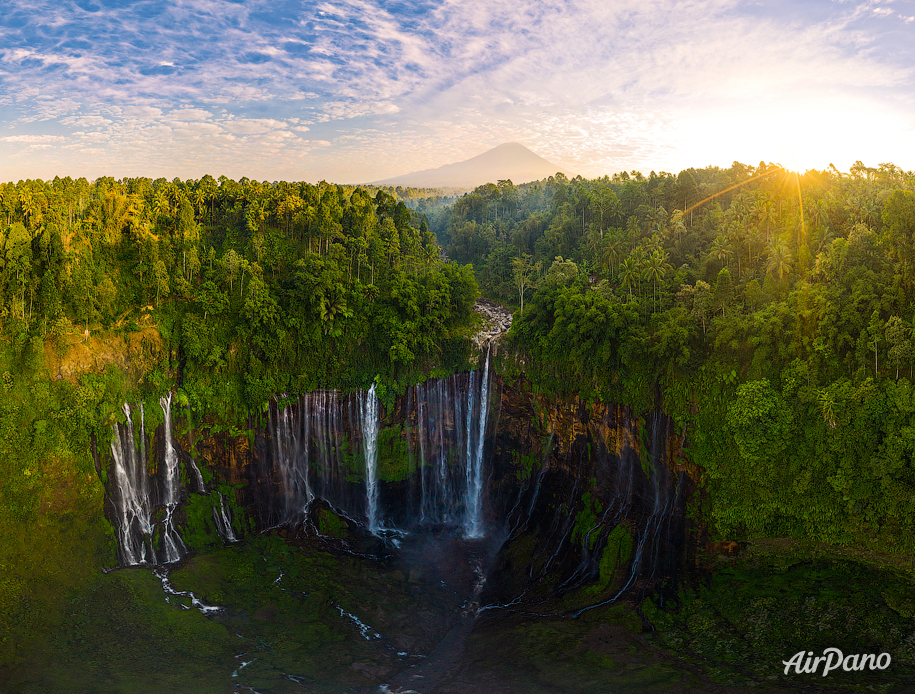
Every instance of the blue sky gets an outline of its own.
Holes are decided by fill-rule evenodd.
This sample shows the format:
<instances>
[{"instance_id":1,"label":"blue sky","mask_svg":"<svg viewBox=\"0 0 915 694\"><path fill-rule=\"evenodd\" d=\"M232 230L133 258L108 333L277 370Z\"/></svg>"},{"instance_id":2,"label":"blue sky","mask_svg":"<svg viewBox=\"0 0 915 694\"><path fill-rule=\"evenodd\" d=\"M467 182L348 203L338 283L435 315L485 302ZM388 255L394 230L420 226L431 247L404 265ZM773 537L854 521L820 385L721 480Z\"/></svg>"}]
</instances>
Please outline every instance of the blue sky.
<instances>
[{"instance_id":1,"label":"blue sky","mask_svg":"<svg viewBox=\"0 0 915 694\"><path fill-rule=\"evenodd\" d=\"M200 177L204 173L271 180L363 182L463 160L509 140L520 142L564 169L590 177L634 168L646 172L765 160L798 169L890 162L915 170L915 0L733 2L726 0L614 0L520 3L516 0L399 2L360 0L328 2L197 0L4 0L0 23L0 181L59 175Z\"/></svg>"}]
</instances>

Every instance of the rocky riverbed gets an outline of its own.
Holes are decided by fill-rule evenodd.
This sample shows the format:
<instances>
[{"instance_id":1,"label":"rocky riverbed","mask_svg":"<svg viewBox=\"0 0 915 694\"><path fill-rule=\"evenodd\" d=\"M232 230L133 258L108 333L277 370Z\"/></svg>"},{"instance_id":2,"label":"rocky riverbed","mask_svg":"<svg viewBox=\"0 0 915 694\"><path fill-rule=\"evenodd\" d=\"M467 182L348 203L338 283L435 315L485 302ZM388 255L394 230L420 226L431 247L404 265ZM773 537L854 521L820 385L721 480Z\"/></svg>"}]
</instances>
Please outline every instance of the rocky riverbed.
<instances>
[{"instance_id":1,"label":"rocky riverbed","mask_svg":"<svg viewBox=\"0 0 915 694\"><path fill-rule=\"evenodd\" d=\"M472 338L477 347L482 351L487 343L496 345L504 334L508 332L512 321L512 314L508 308L486 299L480 298L472 309L482 316L484 322L482 327Z\"/></svg>"}]
</instances>

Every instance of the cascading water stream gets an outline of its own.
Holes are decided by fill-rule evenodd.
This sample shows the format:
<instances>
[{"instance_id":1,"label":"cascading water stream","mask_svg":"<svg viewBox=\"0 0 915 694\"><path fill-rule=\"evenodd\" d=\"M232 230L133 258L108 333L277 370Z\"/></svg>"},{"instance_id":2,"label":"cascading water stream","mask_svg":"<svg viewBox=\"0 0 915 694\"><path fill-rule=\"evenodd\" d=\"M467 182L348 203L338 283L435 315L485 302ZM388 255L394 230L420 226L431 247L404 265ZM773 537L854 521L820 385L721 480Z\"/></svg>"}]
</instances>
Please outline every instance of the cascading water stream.
<instances>
[{"instance_id":1,"label":"cascading water stream","mask_svg":"<svg viewBox=\"0 0 915 694\"><path fill-rule=\"evenodd\" d=\"M483 537L482 508L483 484L483 459L486 429L488 414L490 346L487 350L485 365L480 388L480 400L477 418L476 444L472 451L472 459L468 459L467 476L467 501L466 506L467 514L464 524L465 536L474 539ZM468 434L472 428L468 419ZM468 447L468 453L472 450Z\"/></svg>"},{"instance_id":2,"label":"cascading water stream","mask_svg":"<svg viewBox=\"0 0 915 694\"><path fill-rule=\"evenodd\" d=\"M490 371L490 353L486 355L483 371L457 374L446 379L432 379L411 388L407 396L406 419L399 439L387 439L384 455L394 457L395 470L403 465L402 480L414 479L399 487L400 495L386 499L380 478L382 455L380 436L380 405L374 386L346 397L333 390L321 390L303 395L297 401L281 406L283 395L269 411L266 434L270 456L261 478L273 480L272 486L262 487L269 525L302 522L312 501L319 498L328 503L336 513L350 519L363 519L369 532L374 534L425 525L453 529L470 539L484 537L485 439L488 422Z\"/></svg>"},{"instance_id":3,"label":"cascading water stream","mask_svg":"<svg viewBox=\"0 0 915 694\"><path fill-rule=\"evenodd\" d=\"M314 498L309 479L310 464L308 445L309 418L308 414L309 402L307 398L302 398L298 405L304 416L296 417L290 406L278 410L276 419L272 424L273 434L274 459L279 470L283 499L283 509L282 522L292 522L305 511ZM303 434L301 422L305 423Z\"/></svg>"},{"instance_id":4,"label":"cascading water stream","mask_svg":"<svg viewBox=\"0 0 915 694\"><path fill-rule=\"evenodd\" d=\"M232 519L228 509L226 508L225 497L221 492L218 493L219 501L219 509L214 506L212 511L215 525L218 533L223 540L227 542L233 543L238 541L232 526Z\"/></svg>"},{"instance_id":5,"label":"cascading water stream","mask_svg":"<svg viewBox=\"0 0 915 694\"><path fill-rule=\"evenodd\" d=\"M379 417L378 406L378 400L375 394L375 383L359 402L359 416L362 435L362 444L365 461L365 479L367 504L366 513L369 532L377 535L379 530L378 505L377 445Z\"/></svg>"},{"instance_id":6,"label":"cascading water stream","mask_svg":"<svg viewBox=\"0 0 915 694\"><path fill-rule=\"evenodd\" d=\"M165 564L177 561L187 552L187 548L174 526L173 515L178 505L180 493L180 480L179 461L172 434L171 412L172 392L158 399L163 410L164 420L164 470L162 476L162 501L165 506L165 517L162 523L162 533L164 553L162 560Z\"/></svg>"},{"instance_id":7,"label":"cascading water stream","mask_svg":"<svg viewBox=\"0 0 915 694\"><path fill-rule=\"evenodd\" d=\"M140 435L135 434L131 408L127 402L122 407L126 420L124 424L114 423L111 445L112 465L108 483L110 500L114 510L113 521L117 531L119 564L126 566L144 563L154 564L175 562L188 551L175 526L174 516L181 500L182 489L178 455L172 432L171 411L171 393L160 399L164 420L164 454L157 476L150 476L147 462L145 436L145 409L140 405ZM153 523L155 509L162 506L162 519Z\"/></svg>"},{"instance_id":8,"label":"cascading water stream","mask_svg":"<svg viewBox=\"0 0 915 694\"><path fill-rule=\"evenodd\" d=\"M609 599L587 606L572 613L574 617L580 616L583 612L615 602L630 589L640 576L650 581L654 576L657 562L662 527L669 518L676 504L679 488L674 489L672 493L668 469L663 461L666 448L666 439L668 420L659 412L654 412L649 452L651 459L651 464L647 474L651 503L647 518L641 522L630 566L628 579L622 587ZM633 492L633 472L629 472L629 498ZM630 504L627 500L625 511L628 512ZM665 426L662 433L661 423L663 419ZM648 576L642 576L647 570Z\"/></svg>"},{"instance_id":9,"label":"cascading water stream","mask_svg":"<svg viewBox=\"0 0 915 694\"><path fill-rule=\"evenodd\" d=\"M112 498L117 518L115 523L118 537L119 561L122 565L133 565L145 562L155 562L155 556L148 542L152 534L151 514L142 427L142 407L141 414L140 451L136 445L130 406L126 403L121 407L126 417L125 425L113 424L113 436L111 444L115 489Z\"/></svg>"},{"instance_id":10,"label":"cascading water stream","mask_svg":"<svg viewBox=\"0 0 915 694\"><path fill-rule=\"evenodd\" d=\"M489 371L490 355L488 351L483 371L458 374L442 380L431 380L412 388L408 398L408 420L412 425L412 437L418 441L410 447L419 453L418 463L420 479L419 523L459 529L466 538L480 538L484 536L483 503L485 481L484 468L484 448L489 406Z\"/></svg>"}]
</instances>

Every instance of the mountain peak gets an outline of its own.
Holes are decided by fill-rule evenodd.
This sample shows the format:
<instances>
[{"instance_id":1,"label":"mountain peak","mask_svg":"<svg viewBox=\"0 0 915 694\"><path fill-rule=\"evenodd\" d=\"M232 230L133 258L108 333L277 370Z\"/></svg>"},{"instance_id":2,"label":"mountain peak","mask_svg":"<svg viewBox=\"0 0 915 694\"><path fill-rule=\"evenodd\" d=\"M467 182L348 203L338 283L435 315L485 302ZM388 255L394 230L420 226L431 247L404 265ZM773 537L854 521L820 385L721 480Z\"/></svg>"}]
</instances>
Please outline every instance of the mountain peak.
<instances>
[{"instance_id":1,"label":"mountain peak","mask_svg":"<svg viewBox=\"0 0 915 694\"><path fill-rule=\"evenodd\" d=\"M474 188L485 183L511 179L515 185L549 177L559 172L570 175L518 142L507 142L499 145L483 153L461 162L445 165L438 168L420 171L375 182L376 185L394 185L430 188Z\"/></svg>"}]
</instances>

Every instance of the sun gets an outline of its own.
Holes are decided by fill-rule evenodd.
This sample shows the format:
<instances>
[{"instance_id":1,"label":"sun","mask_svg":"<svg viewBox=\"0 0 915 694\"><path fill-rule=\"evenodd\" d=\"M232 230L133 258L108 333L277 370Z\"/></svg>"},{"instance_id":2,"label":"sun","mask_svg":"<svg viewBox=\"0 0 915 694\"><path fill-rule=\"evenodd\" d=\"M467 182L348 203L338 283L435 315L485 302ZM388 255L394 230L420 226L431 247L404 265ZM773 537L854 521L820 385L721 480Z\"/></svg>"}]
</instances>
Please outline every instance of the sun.
<instances>
[{"instance_id":1,"label":"sun","mask_svg":"<svg viewBox=\"0 0 915 694\"><path fill-rule=\"evenodd\" d=\"M872 166L891 161L904 169L915 169L915 119L887 108L881 109L871 103L842 98L783 103L737 104L713 110L707 109L689 114L676 123L675 132L687 161L728 167L734 160L751 165L762 161L778 164L791 171L823 170L833 163L841 170L847 170L858 160Z\"/></svg>"}]
</instances>

